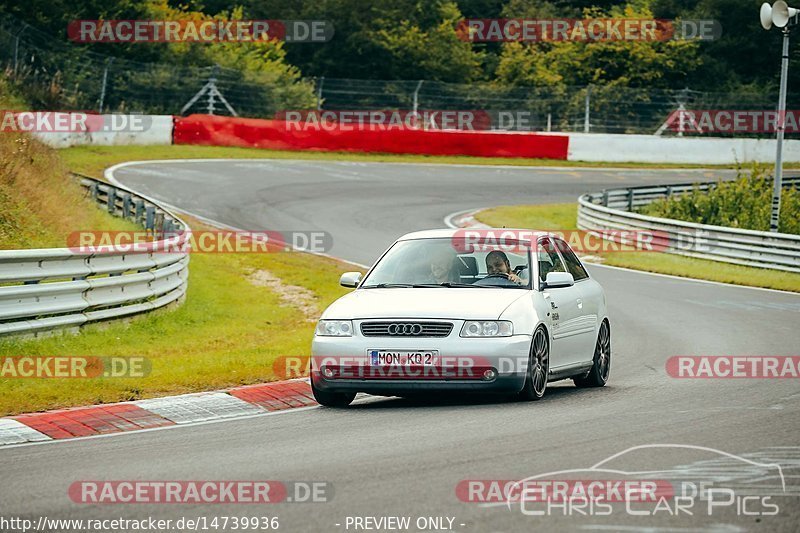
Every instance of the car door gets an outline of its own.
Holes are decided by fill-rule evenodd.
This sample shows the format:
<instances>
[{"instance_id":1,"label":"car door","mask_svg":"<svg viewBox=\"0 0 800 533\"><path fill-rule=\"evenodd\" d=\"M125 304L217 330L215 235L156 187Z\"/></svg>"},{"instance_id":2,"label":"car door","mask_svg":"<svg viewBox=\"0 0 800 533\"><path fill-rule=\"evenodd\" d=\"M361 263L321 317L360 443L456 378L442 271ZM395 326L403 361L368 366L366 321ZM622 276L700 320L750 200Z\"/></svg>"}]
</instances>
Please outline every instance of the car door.
<instances>
[{"instance_id":1,"label":"car door","mask_svg":"<svg viewBox=\"0 0 800 533\"><path fill-rule=\"evenodd\" d=\"M593 357L599 323L601 316L601 305L603 296L601 287L593 280L589 276L587 271L574 252L565 241L555 238L554 242L564 261L568 272L572 274L579 293L578 307L580 321L575 327L580 330L580 361L586 362L591 361Z\"/></svg>"},{"instance_id":2,"label":"car door","mask_svg":"<svg viewBox=\"0 0 800 533\"><path fill-rule=\"evenodd\" d=\"M550 363L551 372L582 362L582 355L585 351L580 334L580 328L582 312L579 308L581 296L578 288L574 286L542 289L542 295L549 311L548 326L551 334ZM548 272L567 272L565 265L554 244L550 238L542 238L537 245L537 254L540 287L542 287Z\"/></svg>"}]
</instances>

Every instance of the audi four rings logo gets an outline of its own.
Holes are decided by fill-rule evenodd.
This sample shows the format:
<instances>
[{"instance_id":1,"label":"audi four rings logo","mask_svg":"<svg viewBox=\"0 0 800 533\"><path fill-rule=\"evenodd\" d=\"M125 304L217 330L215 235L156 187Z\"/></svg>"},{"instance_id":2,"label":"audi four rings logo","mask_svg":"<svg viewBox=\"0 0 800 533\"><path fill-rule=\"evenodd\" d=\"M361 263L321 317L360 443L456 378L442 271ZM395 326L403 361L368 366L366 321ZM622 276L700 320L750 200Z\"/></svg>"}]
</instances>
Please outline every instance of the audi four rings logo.
<instances>
[{"instance_id":1,"label":"audi four rings logo","mask_svg":"<svg viewBox=\"0 0 800 533\"><path fill-rule=\"evenodd\" d=\"M400 323L396 324L390 324L388 327L388 333L391 335L419 335L422 331L422 326L419 324L409 324Z\"/></svg>"}]
</instances>

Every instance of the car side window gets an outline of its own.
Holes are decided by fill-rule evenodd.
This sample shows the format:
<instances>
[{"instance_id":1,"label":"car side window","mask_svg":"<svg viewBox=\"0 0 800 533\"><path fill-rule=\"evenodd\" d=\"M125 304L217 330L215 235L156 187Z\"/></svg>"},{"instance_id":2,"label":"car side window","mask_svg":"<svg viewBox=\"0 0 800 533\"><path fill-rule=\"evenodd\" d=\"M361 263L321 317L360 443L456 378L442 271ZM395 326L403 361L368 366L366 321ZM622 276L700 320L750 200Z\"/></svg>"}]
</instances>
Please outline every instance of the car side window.
<instances>
[{"instance_id":1,"label":"car side window","mask_svg":"<svg viewBox=\"0 0 800 533\"><path fill-rule=\"evenodd\" d=\"M543 283L546 279L548 272L567 272L563 263L550 239L542 239L537 246L537 256L540 278Z\"/></svg>"},{"instance_id":2,"label":"car side window","mask_svg":"<svg viewBox=\"0 0 800 533\"><path fill-rule=\"evenodd\" d=\"M588 278L588 273L576 255L565 242L557 238L555 242L558 249L561 253L567 266L568 270L572 275L575 281Z\"/></svg>"}]
</instances>

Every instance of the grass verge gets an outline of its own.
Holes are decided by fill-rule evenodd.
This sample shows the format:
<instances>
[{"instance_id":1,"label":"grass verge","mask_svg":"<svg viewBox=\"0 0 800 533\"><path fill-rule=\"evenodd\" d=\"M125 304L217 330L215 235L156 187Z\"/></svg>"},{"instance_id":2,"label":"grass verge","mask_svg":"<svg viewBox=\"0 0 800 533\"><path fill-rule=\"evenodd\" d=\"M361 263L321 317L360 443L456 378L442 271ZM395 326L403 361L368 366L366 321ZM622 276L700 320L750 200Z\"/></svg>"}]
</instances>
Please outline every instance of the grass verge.
<instances>
[{"instance_id":1,"label":"grass verge","mask_svg":"<svg viewBox=\"0 0 800 533\"><path fill-rule=\"evenodd\" d=\"M104 168L113 164L134 160L201 158L282 159L311 160L326 160L356 162L377 162L487 165L526 166L592 167L605 168L735 168L735 165L694 165L672 164L610 163L590 163L575 161L540 159L472 157L468 156L431 156L407 154L374 154L346 152L281 151L249 148L178 145L170 146L79 146L60 150L63 159L72 170L100 176Z\"/></svg>"},{"instance_id":2,"label":"grass verge","mask_svg":"<svg viewBox=\"0 0 800 533\"><path fill-rule=\"evenodd\" d=\"M734 265L658 252L608 252L591 254L602 257L603 264L645 271L706 280L750 286L800 292L800 274ZM548 230L576 230L577 204L567 203L562 204L527 205L517 206L501 206L479 212L475 218L488 225L496 227L529 228Z\"/></svg>"}]
</instances>

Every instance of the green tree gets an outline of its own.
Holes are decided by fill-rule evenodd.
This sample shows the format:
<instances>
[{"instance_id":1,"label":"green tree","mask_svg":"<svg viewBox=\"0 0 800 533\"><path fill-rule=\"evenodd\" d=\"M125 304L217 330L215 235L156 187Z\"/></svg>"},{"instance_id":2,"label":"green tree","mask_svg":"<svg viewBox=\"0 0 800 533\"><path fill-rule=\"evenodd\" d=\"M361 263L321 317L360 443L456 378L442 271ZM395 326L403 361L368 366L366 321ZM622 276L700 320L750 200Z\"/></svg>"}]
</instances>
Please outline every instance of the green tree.
<instances>
[{"instance_id":1,"label":"green tree","mask_svg":"<svg viewBox=\"0 0 800 533\"><path fill-rule=\"evenodd\" d=\"M678 16L689 19L712 19L718 21L722 27L722 36L717 40L705 43L700 48L701 67L692 76L691 85L693 89L709 91L724 91L746 89L772 94L776 99L780 73L781 32L774 28L769 31L764 31L759 22L759 8L764 0L742 0L733 2L729 0L653 0L653 11L657 17L672 18ZM792 94L791 88L800 86L800 48L794 38L790 50L790 65L788 82L790 98ZM789 1L789 6L798 3Z\"/></svg>"},{"instance_id":2,"label":"green tree","mask_svg":"<svg viewBox=\"0 0 800 533\"><path fill-rule=\"evenodd\" d=\"M541 85L562 89L566 86L595 84L610 87L681 87L685 85L689 77L699 66L698 51L699 43L690 41L649 42L641 40L631 41L619 41L507 43L503 48L496 74L498 83L512 85ZM585 18L613 18L646 19L654 16L646 7L629 6L616 7L605 13L597 9L586 10Z\"/></svg>"},{"instance_id":3,"label":"green tree","mask_svg":"<svg viewBox=\"0 0 800 533\"><path fill-rule=\"evenodd\" d=\"M402 79L412 79L416 78L436 81L465 82L472 81L480 76L481 54L474 52L470 43L459 38L455 30L457 23L463 18L455 3L445 2L438 6L441 22L425 30L410 21L403 21L398 24L389 24L378 30L369 33L370 39L391 58L389 68L395 78Z\"/></svg>"},{"instance_id":4,"label":"green tree","mask_svg":"<svg viewBox=\"0 0 800 533\"><path fill-rule=\"evenodd\" d=\"M456 3L448 0L320 0L313 2L298 2L294 0L245 0L245 11L254 18L281 19L316 19L327 20L333 23L335 34L329 43L295 45L287 48L287 56L290 62L300 67L306 75L340 78L389 79L423 79L465 82L481 76L481 53L474 51L470 43L458 40L455 30L457 21L463 17Z\"/></svg>"}]
</instances>

